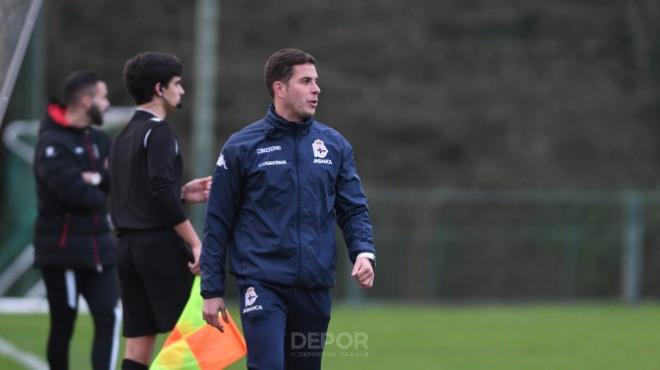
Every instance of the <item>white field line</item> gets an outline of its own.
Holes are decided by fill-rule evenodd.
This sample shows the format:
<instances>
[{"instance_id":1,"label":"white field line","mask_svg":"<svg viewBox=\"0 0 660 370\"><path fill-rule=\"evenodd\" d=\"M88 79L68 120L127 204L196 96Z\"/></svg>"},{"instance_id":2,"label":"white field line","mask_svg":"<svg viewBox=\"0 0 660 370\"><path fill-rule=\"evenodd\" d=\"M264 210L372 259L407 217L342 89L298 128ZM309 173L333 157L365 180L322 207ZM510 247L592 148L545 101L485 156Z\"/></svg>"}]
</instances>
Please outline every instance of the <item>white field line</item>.
<instances>
[{"instance_id":1,"label":"white field line","mask_svg":"<svg viewBox=\"0 0 660 370\"><path fill-rule=\"evenodd\" d=\"M32 354L27 352L22 351L7 341L0 337L0 354L1 354L25 366L30 370L48 370L48 365L44 361Z\"/></svg>"},{"instance_id":2,"label":"white field line","mask_svg":"<svg viewBox=\"0 0 660 370\"><path fill-rule=\"evenodd\" d=\"M0 314L46 314L49 312L48 303L46 298L36 297L17 298L3 297L0 300ZM78 303L78 313L88 313L89 311L88 306L84 298L80 297Z\"/></svg>"}]
</instances>

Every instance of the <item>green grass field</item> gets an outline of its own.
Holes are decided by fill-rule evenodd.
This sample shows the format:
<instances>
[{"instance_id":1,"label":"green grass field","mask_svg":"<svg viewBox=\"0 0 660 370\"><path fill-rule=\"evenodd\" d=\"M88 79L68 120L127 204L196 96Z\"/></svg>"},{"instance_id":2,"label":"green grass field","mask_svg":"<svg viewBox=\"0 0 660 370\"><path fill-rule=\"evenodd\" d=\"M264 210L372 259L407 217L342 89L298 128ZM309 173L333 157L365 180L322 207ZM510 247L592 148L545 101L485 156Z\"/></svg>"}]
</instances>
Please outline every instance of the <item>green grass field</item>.
<instances>
[{"instance_id":1,"label":"green grass field","mask_svg":"<svg viewBox=\"0 0 660 370\"><path fill-rule=\"evenodd\" d=\"M362 370L378 369L515 370L645 370L660 369L660 329L660 307L648 304L635 308L617 305L443 306L412 306L392 305L355 307L335 306L330 331L335 337L342 336L343 341L326 346L323 369ZM48 319L43 315L1 315L0 320L0 336L21 349L43 357ZM89 368L88 361L91 333L91 322L87 316L80 316L72 347L71 360L73 370ZM347 337L353 333L367 336L366 347L352 348ZM0 369L22 369L19 365L0 357ZM230 369L244 369L244 363L238 363Z\"/></svg>"}]
</instances>

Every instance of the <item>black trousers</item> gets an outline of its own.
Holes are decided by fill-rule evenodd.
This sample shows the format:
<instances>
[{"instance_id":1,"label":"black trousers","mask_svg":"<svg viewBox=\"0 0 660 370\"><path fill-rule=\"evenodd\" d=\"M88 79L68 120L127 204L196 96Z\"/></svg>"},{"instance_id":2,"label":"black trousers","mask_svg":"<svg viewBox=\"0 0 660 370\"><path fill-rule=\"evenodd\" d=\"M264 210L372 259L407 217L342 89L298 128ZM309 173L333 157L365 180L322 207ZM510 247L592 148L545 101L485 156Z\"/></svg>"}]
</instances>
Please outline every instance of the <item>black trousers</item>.
<instances>
[{"instance_id":1,"label":"black trousers","mask_svg":"<svg viewBox=\"0 0 660 370\"><path fill-rule=\"evenodd\" d=\"M69 269L49 267L40 268L46 287L50 311L50 330L47 349L47 356L50 369L69 370L69 347L78 310L78 299L81 294L87 303L94 322L94 336L92 350L92 370L114 370L119 348L119 327L121 320L121 312L118 299L119 293L117 277L117 271L115 266L107 266L100 273L93 269Z\"/></svg>"}]
</instances>

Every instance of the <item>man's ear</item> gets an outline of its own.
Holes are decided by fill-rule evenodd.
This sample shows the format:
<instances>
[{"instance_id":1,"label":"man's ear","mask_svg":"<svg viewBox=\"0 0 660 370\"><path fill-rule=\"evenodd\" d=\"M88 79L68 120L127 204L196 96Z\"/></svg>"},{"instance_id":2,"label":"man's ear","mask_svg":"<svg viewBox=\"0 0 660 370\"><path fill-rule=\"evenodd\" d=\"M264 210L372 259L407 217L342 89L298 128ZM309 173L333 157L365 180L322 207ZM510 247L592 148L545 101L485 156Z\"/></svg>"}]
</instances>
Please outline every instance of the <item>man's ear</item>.
<instances>
[{"instance_id":1,"label":"man's ear","mask_svg":"<svg viewBox=\"0 0 660 370\"><path fill-rule=\"evenodd\" d=\"M282 98L285 96L287 87L282 81L275 81L273 84L273 89L274 95L280 98Z\"/></svg>"},{"instance_id":2,"label":"man's ear","mask_svg":"<svg viewBox=\"0 0 660 370\"><path fill-rule=\"evenodd\" d=\"M93 104L93 97L89 95L83 95L80 99L78 105L86 110L88 110Z\"/></svg>"},{"instance_id":3,"label":"man's ear","mask_svg":"<svg viewBox=\"0 0 660 370\"><path fill-rule=\"evenodd\" d=\"M159 82L155 84L154 88L154 92L156 96L162 97L164 93L163 92L163 87L161 83Z\"/></svg>"}]
</instances>

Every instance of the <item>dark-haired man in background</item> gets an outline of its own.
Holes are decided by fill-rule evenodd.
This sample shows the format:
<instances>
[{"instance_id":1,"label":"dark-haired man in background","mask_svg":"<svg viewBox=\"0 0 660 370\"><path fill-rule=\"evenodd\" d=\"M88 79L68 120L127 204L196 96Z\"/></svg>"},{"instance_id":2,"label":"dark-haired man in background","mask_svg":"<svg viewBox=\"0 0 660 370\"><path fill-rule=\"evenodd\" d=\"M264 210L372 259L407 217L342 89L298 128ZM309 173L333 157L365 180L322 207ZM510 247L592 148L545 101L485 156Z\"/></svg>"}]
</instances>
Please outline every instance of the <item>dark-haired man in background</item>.
<instances>
[{"instance_id":1,"label":"dark-haired man in background","mask_svg":"<svg viewBox=\"0 0 660 370\"><path fill-rule=\"evenodd\" d=\"M201 242L184 211L183 202L206 202L211 177L193 180L182 187L183 164L179 142L171 126L164 118L180 106L184 90L181 83L183 68L181 62L173 55L147 51L129 59L124 67L124 80L127 88L138 107L129 122L115 138L110 156L111 190L111 213L119 238L119 274L124 315L124 335L127 339L124 359L121 366L123 370L146 370L151 360L156 334L173 330L189 296L194 274L198 273Z\"/></svg>"},{"instance_id":2,"label":"dark-haired man in background","mask_svg":"<svg viewBox=\"0 0 660 370\"><path fill-rule=\"evenodd\" d=\"M203 315L206 322L221 330L218 312L224 313L225 271L225 256L230 249L231 271L238 279L242 325L248 348L248 368L274 370L311 370L320 369L325 334L330 320L330 288L335 285L336 246L335 239L336 220L342 229L353 268L352 275L362 289L373 285L375 252L366 199L355 167L351 145L338 132L314 119L320 92L314 57L299 49L283 49L273 54L266 62L264 73L266 87L273 100L264 118L247 126L231 136L220 153L214 175L207 213L205 235L201 258L202 294L204 299Z\"/></svg>"},{"instance_id":3,"label":"dark-haired man in background","mask_svg":"<svg viewBox=\"0 0 660 370\"><path fill-rule=\"evenodd\" d=\"M109 107L106 84L97 74L87 71L77 71L68 76L63 83L63 101L49 104L40 127L34 163L38 200L38 216L35 229L35 265L40 268L47 292L50 314L50 331L47 349L48 362L51 369L67 370L70 343L77 314L79 294L83 296L88 304L93 319L95 330L91 359L93 370L114 369L118 347L118 325L121 320L118 299L115 241L108 223L106 206L109 184L107 161L111 141L105 132L92 127L103 123L103 114Z\"/></svg>"}]
</instances>

